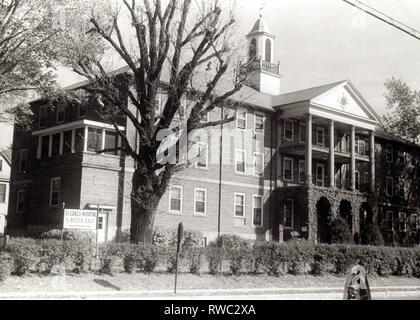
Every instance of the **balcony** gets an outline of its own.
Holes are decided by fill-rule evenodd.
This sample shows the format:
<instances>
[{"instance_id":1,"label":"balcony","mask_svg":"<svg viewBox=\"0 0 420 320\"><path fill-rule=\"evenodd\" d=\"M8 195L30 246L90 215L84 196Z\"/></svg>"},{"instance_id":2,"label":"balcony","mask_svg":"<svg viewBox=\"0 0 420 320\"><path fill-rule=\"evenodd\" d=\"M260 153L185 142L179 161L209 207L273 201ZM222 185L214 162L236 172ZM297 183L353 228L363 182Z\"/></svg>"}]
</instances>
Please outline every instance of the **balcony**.
<instances>
[{"instance_id":1,"label":"balcony","mask_svg":"<svg viewBox=\"0 0 420 320\"><path fill-rule=\"evenodd\" d=\"M242 65L242 72L248 73L254 71L262 71L270 73L277 75L281 75L280 72L280 64L275 64L265 61L261 59L259 59L252 62L250 62L246 65Z\"/></svg>"}]
</instances>

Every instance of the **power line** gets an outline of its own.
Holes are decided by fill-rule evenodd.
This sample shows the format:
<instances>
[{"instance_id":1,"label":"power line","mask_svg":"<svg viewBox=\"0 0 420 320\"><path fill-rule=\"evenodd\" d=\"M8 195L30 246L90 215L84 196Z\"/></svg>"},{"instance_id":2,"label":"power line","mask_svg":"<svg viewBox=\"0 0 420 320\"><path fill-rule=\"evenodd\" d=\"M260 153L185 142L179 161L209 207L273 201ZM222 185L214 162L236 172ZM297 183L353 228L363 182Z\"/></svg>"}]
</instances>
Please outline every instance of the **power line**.
<instances>
[{"instance_id":1,"label":"power line","mask_svg":"<svg viewBox=\"0 0 420 320\"><path fill-rule=\"evenodd\" d=\"M393 18L374 8L360 1L356 0L352 2L348 0L341 0L352 6L372 16L377 19L382 21L391 26L419 40L420 40L420 32L413 28Z\"/></svg>"}]
</instances>

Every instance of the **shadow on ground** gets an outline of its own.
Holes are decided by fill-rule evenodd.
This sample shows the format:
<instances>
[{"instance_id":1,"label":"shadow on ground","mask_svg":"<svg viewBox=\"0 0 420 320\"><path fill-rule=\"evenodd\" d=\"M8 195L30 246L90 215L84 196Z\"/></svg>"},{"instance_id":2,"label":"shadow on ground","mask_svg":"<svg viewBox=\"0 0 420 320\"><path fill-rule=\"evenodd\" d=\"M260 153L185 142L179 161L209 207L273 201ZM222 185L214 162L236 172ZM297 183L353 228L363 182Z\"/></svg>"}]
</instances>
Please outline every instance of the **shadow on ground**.
<instances>
[{"instance_id":1,"label":"shadow on ground","mask_svg":"<svg viewBox=\"0 0 420 320\"><path fill-rule=\"evenodd\" d=\"M106 288L109 288L117 291L121 291L121 288L117 286L116 286L109 282L105 280L101 279L94 279L93 281L98 284Z\"/></svg>"}]
</instances>

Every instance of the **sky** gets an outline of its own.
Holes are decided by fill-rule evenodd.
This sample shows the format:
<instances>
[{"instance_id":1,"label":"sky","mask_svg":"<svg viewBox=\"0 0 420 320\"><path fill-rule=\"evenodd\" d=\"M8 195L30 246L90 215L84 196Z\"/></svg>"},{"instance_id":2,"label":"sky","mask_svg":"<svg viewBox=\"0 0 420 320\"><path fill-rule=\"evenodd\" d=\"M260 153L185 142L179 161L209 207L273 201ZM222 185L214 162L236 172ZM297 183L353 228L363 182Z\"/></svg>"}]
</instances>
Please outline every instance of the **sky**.
<instances>
[{"instance_id":1,"label":"sky","mask_svg":"<svg viewBox=\"0 0 420 320\"><path fill-rule=\"evenodd\" d=\"M272 32L276 35L274 61L279 61L283 75L281 92L285 93L347 79L351 81L377 112L381 115L386 112L384 94L384 81L392 77L400 78L413 88L420 89L420 41L352 7L341 0L237 0L236 19L238 23L238 37L244 41L246 36L261 13ZM420 31L420 0L363 0L363 2ZM69 85L77 79L67 72L60 72L58 81L64 85ZM5 129L0 129L3 136L5 136ZM220 0L227 3L232 0ZM0 139L0 143L6 138Z\"/></svg>"}]
</instances>

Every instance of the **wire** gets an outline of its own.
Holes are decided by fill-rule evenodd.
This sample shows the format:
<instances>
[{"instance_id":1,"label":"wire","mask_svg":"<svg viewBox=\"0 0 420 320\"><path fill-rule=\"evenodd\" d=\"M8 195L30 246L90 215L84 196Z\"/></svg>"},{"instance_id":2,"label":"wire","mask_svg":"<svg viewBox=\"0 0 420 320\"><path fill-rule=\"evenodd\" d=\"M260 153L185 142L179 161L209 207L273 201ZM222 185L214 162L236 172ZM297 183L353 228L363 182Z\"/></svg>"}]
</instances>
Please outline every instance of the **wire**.
<instances>
[{"instance_id":1,"label":"wire","mask_svg":"<svg viewBox=\"0 0 420 320\"><path fill-rule=\"evenodd\" d=\"M352 6L380 20L393 27L398 29L403 32L419 40L420 40L420 32L413 28L397 20L366 4L358 0L355 0L358 4L352 2L348 0L341 0ZM364 7L368 8L369 10L362 8Z\"/></svg>"}]
</instances>

